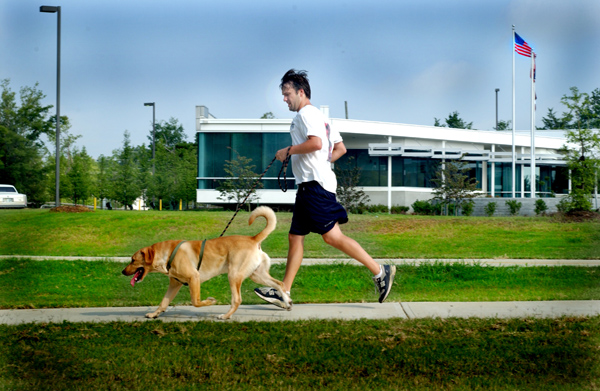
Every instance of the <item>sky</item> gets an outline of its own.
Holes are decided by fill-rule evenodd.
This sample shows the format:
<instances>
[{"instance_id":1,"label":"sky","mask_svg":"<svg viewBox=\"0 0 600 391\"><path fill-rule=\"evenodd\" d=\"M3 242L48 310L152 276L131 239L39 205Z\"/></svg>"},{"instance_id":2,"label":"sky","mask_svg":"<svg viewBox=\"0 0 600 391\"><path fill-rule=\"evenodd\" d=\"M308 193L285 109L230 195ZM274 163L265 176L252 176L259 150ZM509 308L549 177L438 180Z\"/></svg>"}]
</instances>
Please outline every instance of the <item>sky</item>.
<instances>
[{"instance_id":1,"label":"sky","mask_svg":"<svg viewBox=\"0 0 600 391\"><path fill-rule=\"evenodd\" d=\"M434 125L434 117L443 120L455 111L475 129L491 130L495 127L497 87L499 120L512 120L513 43L511 26L537 53L537 99L536 126L540 126L550 107L560 114L566 110L560 101L573 85L588 93L600 86L600 0L304 0L207 1L201 0L57 0L0 0L0 80L9 79L12 92L36 85L46 96L43 104L56 105L57 14L40 13L40 5L61 6L61 114L69 117L72 126L69 133L80 136L76 146L85 147L91 156L110 155L123 144L124 132L129 131L132 145L147 144L152 127L152 108L143 106L147 102L156 102L156 122L177 119L183 126L189 142L195 139L195 105L205 105L216 118L257 119L269 111L283 120L294 116L283 102L278 82L290 67L308 71L314 106L329 105L331 118L345 118L345 101L350 119L424 125ZM530 130L530 59L516 54L515 61L516 130Z\"/></svg>"}]
</instances>

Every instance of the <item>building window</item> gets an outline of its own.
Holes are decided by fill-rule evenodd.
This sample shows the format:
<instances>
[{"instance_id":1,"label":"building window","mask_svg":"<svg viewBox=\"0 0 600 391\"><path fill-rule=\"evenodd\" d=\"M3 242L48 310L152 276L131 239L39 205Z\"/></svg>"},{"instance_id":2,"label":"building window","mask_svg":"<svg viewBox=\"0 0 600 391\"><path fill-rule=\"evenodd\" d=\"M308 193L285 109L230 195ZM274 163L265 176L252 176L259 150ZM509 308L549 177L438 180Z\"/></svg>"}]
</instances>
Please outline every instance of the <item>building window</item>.
<instances>
[{"instance_id":1,"label":"building window","mask_svg":"<svg viewBox=\"0 0 600 391\"><path fill-rule=\"evenodd\" d=\"M568 171L567 167L559 166L536 166L536 194L540 197L551 197L555 194L568 194ZM530 192L531 188L529 181L526 180L526 190Z\"/></svg>"},{"instance_id":2,"label":"building window","mask_svg":"<svg viewBox=\"0 0 600 391\"><path fill-rule=\"evenodd\" d=\"M432 180L441 163L440 160L424 158L402 157L392 157L392 186L417 187L433 188L435 186Z\"/></svg>"},{"instance_id":3,"label":"building window","mask_svg":"<svg viewBox=\"0 0 600 391\"><path fill-rule=\"evenodd\" d=\"M431 188L434 186L432 180L435 176L435 171L439 168L440 161L435 159L422 158L392 157L392 186L419 187ZM345 167L351 161L352 167L359 167L361 170L361 176L359 182L359 186L376 186L387 187L388 157L376 156L369 156L368 150L356 149L349 149L345 155L338 160L339 164Z\"/></svg>"},{"instance_id":4,"label":"building window","mask_svg":"<svg viewBox=\"0 0 600 391\"><path fill-rule=\"evenodd\" d=\"M348 149L346 154L344 155L335 163L337 167L345 169L352 169L358 167L361 171L358 186L387 186L387 157L370 156L367 150L355 149Z\"/></svg>"},{"instance_id":5,"label":"building window","mask_svg":"<svg viewBox=\"0 0 600 391\"><path fill-rule=\"evenodd\" d=\"M512 163L488 163L487 168L487 174L488 178L487 187L487 192L491 195L491 170L492 164L495 164L495 169L494 180L495 178L494 195L497 197L512 197ZM517 164L516 168L515 183L516 187L515 192L521 192L521 166Z\"/></svg>"},{"instance_id":6,"label":"building window","mask_svg":"<svg viewBox=\"0 0 600 391\"><path fill-rule=\"evenodd\" d=\"M234 159L239 155L252 159L251 165L255 165L254 172L258 174L262 174L279 149L291 145L291 137L289 133L197 133L199 150L198 157L198 189L216 189L227 174L224 169L226 161ZM281 168L281 162L275 161L262 179L263 189L278 189L277 177ZM295 184L290 164L286 171L288 188L294 188Z\"/></svg>"},{"instance_id":7,"label":"building window","mask_svg":"<svg viewBox=\"0 0 600 391\"><path fill-rule=\"evenodd\" d=\"M556 166L536 165L536 195L539 197L551 197L555 194L568 194L568 169L563 166ZM512 197L512 163L496 163L495 170L495 196L506 197ZM530 174L530 166L517 164L516 167L516 174L515 179L516 187L515 192L517 197L521 197L521 175L524 175L524 189L526 197L531 197ZM488 179L488 183L487 192L491 193L491 180ZM491 178L491 162L488 166L488 178Z\"/></svg>"},{"instance_id":8,"label":"building window","mask_svg":"<svg viewBox=\"0 0 600 391\"><path fill-rule=\"evenodd\" d=\"M467 173L469 177L469 179L474 178L475 178L477 182L476 187L479 190L483 189L482 188L482 172L483 174L482 166L482 162L480 161L470 161L472 162L467 162L466 166L468 169Z\"/></svg>"}]
</instances>

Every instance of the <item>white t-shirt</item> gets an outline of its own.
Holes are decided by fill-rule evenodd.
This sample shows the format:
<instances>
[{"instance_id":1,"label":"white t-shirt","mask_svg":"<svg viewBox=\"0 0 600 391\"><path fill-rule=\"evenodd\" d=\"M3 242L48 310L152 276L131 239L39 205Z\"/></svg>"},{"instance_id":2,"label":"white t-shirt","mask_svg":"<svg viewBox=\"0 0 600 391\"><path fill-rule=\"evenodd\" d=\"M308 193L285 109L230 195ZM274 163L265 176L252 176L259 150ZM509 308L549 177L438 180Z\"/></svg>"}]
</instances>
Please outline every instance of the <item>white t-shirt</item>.
<instances>
[{"instance_id":1,"label":"white t-shirt","mask_svg":"<svg viewBox=\"0 0 600 391\"><path fill-rule=\"evenodd\" d=\"M342 141L342 138L338 131L331 130L326 118L319 109L311 105L307 105L300 110L292 122L290 130L293 145L297 145L307 141L309 136L316 136L321 138L322 146L320 150L307 154L298 154L292 155L292 168L297 185L305 182L316 181L326 190L332 193L336 193L337 183L336 177L331 167L331 155L334 144Z\"/></svg>"}]
</instances>

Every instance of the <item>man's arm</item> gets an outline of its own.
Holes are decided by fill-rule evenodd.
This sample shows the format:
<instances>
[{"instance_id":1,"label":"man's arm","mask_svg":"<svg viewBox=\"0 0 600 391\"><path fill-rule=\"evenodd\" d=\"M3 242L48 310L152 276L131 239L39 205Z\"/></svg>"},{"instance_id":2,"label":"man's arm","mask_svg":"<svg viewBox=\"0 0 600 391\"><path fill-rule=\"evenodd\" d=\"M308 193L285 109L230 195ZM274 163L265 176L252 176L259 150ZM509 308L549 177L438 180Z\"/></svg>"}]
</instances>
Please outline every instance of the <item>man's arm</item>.
<instances>
[{"instance_id":1,"label":"man's arm","mask_svg":"<svg viewBox=\"0 0 600 391\"><path fill-rule=\"evenodd\" d=\"M347 150L343 142L341 141L339 142L334 144L333 151L332 149L332 154L331 163L335 162L337 160L347 152Z\"/></svg>"},{"instance_id":2,"label":"man's arm","mask_svg":"<svg viewBox=\"0 0 600 391\"><path fill-rule=\"evenodd\" d=\"M307 141L300 144L288 147L281 149L277 151L276 156L277 160L281 161L285 160L288 153L288 149L289 147L289 155L298 154L306 154L314 152L320 150L322 147L322 142L320 137L314 136L309 136Z\"/></svg>"}]
</instances>

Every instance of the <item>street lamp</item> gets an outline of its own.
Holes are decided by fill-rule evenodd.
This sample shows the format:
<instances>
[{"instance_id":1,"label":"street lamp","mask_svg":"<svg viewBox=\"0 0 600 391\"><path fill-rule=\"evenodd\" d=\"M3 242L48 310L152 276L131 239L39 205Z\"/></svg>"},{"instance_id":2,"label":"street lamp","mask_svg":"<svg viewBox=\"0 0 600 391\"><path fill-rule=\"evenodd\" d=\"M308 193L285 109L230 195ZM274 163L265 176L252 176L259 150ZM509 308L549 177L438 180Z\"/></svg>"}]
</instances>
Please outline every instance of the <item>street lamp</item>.
<instances>
[{"instance_id":1,"label":"street lamp","mask_svg":"<svg viewBox=\"0 0 600 391\"><path fill-rule=\"evenodd\" d=\"M155 102L150 102L152 103L144 103L144 106L152 106L153 110L153 123L152 142L152 153L153 169L152 173L154 176L155 172Z\"/></svg>"},{"instance_id":2,"label":"street lamp","mask_svg":"<svg viewBox=\"0 0 600 391\"><path fill-rule=\"evenodd\" d=\"M496 131L498 131L498 92L501 90L497 88L495 89L496 97Z\"/></svg>"},{"instance_id":3,"label":"street lamp","mask_svg":"<svg viewBox=\"0 0 600 391\"><path fill-rule=\"evenodd\" d=\"M40 6L40 12L47 13L57 13L57 81L56 116L56 163L55 184L56 188L55 197L55 205L56 207L60 206L60 192L59 188L60 184L60 76L61 32L61 6Z\"/></svg>"}]
</instances>

